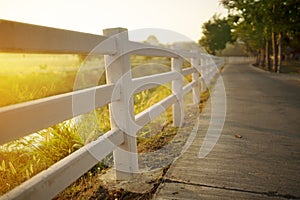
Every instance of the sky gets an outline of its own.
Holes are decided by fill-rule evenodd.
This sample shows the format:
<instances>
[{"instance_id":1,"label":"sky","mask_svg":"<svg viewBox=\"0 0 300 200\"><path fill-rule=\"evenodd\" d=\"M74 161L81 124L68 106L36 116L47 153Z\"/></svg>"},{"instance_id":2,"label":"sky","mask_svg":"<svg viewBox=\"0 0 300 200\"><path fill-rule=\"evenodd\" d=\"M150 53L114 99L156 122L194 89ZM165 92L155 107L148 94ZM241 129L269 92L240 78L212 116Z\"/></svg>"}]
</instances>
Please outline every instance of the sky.
<instances>
[{"instance_id":1,"label":"sky","mask_svg":"<svg viewBox=\"0 0 300 200\"><path fill-rule=\"evenodd\" d=\"M130 40L142 41L152 34L156 35L159 41L163 43L170 43L175 41L190 40L197 42L200 39L202 30L201 27L203 23L207 21L216 13L220 13L226 16L226 10L219 4L219 0L83 0L0 0L0 19L3 19L40 25L71 30L96 34L102 34L102 29L120 27L127 28L129 31Z\"/></svg>"}]
</instances>

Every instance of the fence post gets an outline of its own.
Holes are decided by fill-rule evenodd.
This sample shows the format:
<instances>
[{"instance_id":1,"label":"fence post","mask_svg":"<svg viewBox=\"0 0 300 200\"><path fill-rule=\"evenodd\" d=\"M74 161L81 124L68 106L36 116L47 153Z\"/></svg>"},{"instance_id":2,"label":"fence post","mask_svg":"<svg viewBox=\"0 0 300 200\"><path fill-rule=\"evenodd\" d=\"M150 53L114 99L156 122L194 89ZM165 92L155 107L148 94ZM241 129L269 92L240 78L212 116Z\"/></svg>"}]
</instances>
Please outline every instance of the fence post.
<instances>
[{"instance_id":1,"label":"fence post","mask_svg":"<svg viewBox=\"0 0 300 200\"><path fill-rule=\"evenodd\" d=\"M204 55L200 54L200 65L201 63L200 67L201 81L201 92L205 92L207 90L206 85L206 68L205 70L206 61Z\"/></svg>"},{"instance_id":2,"label":"fence post","mask_svg":"<svg viewBox=\"0 0 300 200\"><path fill-rule=\"evenodd\" d=\"M179 78L172 81L172 90L173 94L175 94L177 98L177 102L173 104L173 125L176 127L181 127L183 124L184 117L183 98L183 82L181 74L182 70L183 61L182 58L172 58L171 69L176 72L180 74Z\"/></svg>"},{"instance_id":3,"label":"fence post","mask_svg":"<svg viewBox=\"0 0 300 200\"><path fill-rule=\"evenodd\" d=\"M106 29L102 31L105 36L114 37L116 43L117 53L114 55L105 55L106 78L107 84L117 84L120 89L120 94L121 96L119 101L113 102L109 105L110 112L110 116L111 128L118 128L123 131L124 135L124 143L117 149L113 152L115 169L116 169L116 180L124 180L133 177L134 173L138 173L138 156L137 152L136 131L133 130L132 122L134 121L134 115L133 98L130 92L129 87L132 83L130 57L124 50L127 44L128 40L128 34L127 29L121 28L115 28L111 29Z\"/></svg>"},{"instance_id":4,"label":"fence post","mask_svg":"<svg viewBox=\"0 0 300 200\"><path fill-rule=\"evenodd\" d=\"M212 62L211 63L212 59L208 57L206 58L207 62L207 65L206 70L208 79L208 83L211 84L212 78L212 72L211 68L212 70L211 66Z\"/></svg>"},{"instance_id":5,"label":"fence post","mask_svg":"<svg viewBox=\"0 0 300 200\"><path fill-rule=\"evenodd\" d=\"M196 81L197 83L193 88L193 102L194 104L198 104L200 101L200 95L199 78L199 74L198 70L195 71L197 72L193 72L192 75L192 81ZM192 65L195 69L199 69L199 59L198 52L196 56L197 57L192 58L191 63Z\"/></svg>"}]
</instances>

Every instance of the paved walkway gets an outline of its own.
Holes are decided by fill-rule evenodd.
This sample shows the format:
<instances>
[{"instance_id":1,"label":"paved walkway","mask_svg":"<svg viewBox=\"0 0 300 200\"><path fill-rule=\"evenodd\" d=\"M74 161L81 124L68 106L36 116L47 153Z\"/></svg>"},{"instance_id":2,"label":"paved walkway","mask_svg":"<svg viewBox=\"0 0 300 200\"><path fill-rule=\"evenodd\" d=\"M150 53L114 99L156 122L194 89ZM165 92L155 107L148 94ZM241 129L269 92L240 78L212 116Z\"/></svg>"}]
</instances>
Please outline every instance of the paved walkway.
<instances>
[{"instance_id":1,"label":"paved walkway","mask_svg":"<svg viewBox=\"0 0 300 200\"><path fill-rule=\"evenodd\" d=\"M155 195L155 199L300 199L300 83L299 76L288 77L266 72L246 64L232 64L226 66L222 75L225 85L227 100L227 110L226 119L222 134L214 148L205 158L198 158L199 150L207 130L211 107L209 103L200 117L201 123L195 140L186 153L174 163L166 174L165 181L160 187Z\"/></svg>"}]
</instances>

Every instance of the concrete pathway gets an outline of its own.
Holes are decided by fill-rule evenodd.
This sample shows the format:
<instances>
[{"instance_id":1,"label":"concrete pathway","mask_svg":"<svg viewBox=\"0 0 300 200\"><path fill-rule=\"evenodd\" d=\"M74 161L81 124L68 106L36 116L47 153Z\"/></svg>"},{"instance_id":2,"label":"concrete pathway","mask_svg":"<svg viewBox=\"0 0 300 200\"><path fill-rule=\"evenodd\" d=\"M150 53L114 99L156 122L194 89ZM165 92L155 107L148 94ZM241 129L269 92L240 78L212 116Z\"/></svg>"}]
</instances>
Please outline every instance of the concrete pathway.
<instances>
[{"instance_id":1,"label":"concrete pathway","mask_svg":"<svg viewBox=\"0 0 300 200\"><path fill-rule=\"evenodd\" d=\"M165 177L165 181L160 187L155 195L155 199L282 199L300 199L300 83L299 76L288 77L266 72L246 64L232 64L226 66L222 73L227 97L227 111L225 124L220 138L209 155L201 159L197 157L207 130L212 108L209 103L200 117L200 126L196 138L186 153L171 166ZM217 87L214 92L219 92Z\"/></svg>"}]
</instances>

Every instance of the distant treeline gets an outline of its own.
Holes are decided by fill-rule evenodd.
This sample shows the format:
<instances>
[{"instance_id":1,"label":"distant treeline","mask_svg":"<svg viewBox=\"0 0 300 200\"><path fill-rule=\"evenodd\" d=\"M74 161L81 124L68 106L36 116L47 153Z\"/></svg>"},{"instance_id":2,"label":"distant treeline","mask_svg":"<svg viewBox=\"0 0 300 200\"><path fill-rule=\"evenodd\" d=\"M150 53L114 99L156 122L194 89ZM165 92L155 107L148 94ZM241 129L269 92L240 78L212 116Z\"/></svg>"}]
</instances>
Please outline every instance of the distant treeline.
<instances>
[{"instance_id":1,"label":"distant treeline","mask_svg":"<svg viewBox=\"0 0 300 200\"><path fill-rule=\"evenodd\" d=\"M202 26L204 36L200 39L199 43L205 47L209 52L214 53L225 48L228 42L232 43L236 41L244 44L246 51L251 53L257 56L256 64L263 66L273 71L279 71L283 59L299 59L300 45L300 1L290 0L272 0L264 1L260 0L256 1L250 0L221 0L221 4L228 10L228 16L223 18L218 15L214 15L211 19Z\"/></svg>"}]
</instances>

